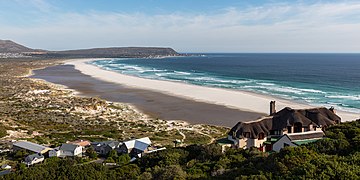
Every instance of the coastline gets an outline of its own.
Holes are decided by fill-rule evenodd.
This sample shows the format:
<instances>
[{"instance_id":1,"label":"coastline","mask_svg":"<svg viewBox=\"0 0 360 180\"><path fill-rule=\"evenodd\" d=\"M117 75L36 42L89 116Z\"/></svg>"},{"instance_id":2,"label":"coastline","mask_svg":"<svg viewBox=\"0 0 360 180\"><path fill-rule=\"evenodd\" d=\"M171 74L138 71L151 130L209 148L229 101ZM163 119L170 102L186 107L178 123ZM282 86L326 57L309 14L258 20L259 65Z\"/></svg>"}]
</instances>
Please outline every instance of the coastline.
<instances>
[{"instance_id":1,"label":"coastline","mask_svg":"<svg viewBox=\"0 0 360 180\"><path fill-rule=\"evenodd\" d=\"M225 106L234 109L256 113L269 114L269 102L275 100L276 102L276 109L280 110L285 107L298 108L310 108L314 106L299 103L270 96L262 95L250 92L236 90L231 90L216 88L199 86L176 82L147 79L122 74L102 69L93 65L86 63L97 59L73 59L65 61L65 65L73 65L75 69L79 70L82 73L103 81L111 82L116 84L120 84L124 86L159 92L166 94L200 102ZM360 114L351 113L342 111L337 111L337 114L341 117L343 121L350 121L360 118Z\"/></svg>"},{"instance_id":2,"label":"coastline","mask_svg":"<svg viewBox=\"0 0 360 180\"><path fill-rule=\"evenodd\" d=\"M155 146L160 146L173 145L174 138L183 140L183 145L195 144L199 143L204 144L212 143L216 139L223 137L228 131L228 127L205 125L207 124L190 124L185 122L173 121L168 121L151 117L129 104L118 101L113 101L104 99L95 94L94 95L82 94L83 92L75 88L41 78L35 78L40 73L47 72L50 78L56 78L70 81L74 80L66 78L72 76L79 79L76 83L83 82L90 79L93 82L99 82L100 86L107 83L85 75L71 67L69 72L71 75L56 70L60 70L64 67L62 59L58 61L54 59L44 60L34 60L20 59L16 61L9 60L1 62L1 88L0 117L3 121L0 122L1 127L6 131L0 139L7 142L10 140L26 140L33 141L43 144L57 144L60 142L72 141L80 139L84 139L96 142L116 139L123 140L134 138L149 137ZM84 87L91 88L92 84ZM108 90L105 86L104 90Z\"/></svg>"},{"instance_id":3,"label":"coastline","mask_svg":"<svg viewBox=\"0 0 360 180\"><path fill-rule=\"evenodd\" d=\"M57 66L53 66L40 70L35 70L35 75L30 77L62 86L64 89L72 91L74 95L82 97L97 97L110 102L116 102L128 104L136 109L154 119L161 119L170 122L177 121L186 122L190 124L202 124L219 126L224 127L231 127L240 121L249 121L265 115L265 114L251 112L230 108L220 105L205 103L175 96L168 95L164 93L129 87L119 84L101 80L84 74L75 69L73 65L59 65Z\"/></svg>"}]
</instances>

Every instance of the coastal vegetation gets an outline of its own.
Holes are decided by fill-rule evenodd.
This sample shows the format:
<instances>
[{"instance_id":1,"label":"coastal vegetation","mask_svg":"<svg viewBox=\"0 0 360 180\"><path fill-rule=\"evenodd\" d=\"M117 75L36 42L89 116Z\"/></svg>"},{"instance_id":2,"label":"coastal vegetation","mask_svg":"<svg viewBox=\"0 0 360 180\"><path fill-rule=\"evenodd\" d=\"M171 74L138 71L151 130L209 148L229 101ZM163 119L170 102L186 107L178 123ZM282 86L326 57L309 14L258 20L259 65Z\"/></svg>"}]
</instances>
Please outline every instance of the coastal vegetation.
<instances>
[{"instance_id":1,"label":"coastal vegetation","mask_svg":"<svg viewBox=\"0 0 360 180\"><path fill-rule=\"evenodd\" d=\"M123 141L129 139L143 137L149 137L155 146L165 147L170 147L174 146L174 141L178 139L181 143L176 146L184 146L195 143L206 144L212 143L216 139L223 136L227 133L228 128L206 125L193 125L178 121L169 122L147 116L127 104L108 102L96 97L84 97L76 96L75 93L62 87L40 80L38 80L27 77L31 70L61 64L62 60L0 59L0 148L1 152L0 157L2 160L0 165L7 163L12 165L12 167L19 167L21 160L25 157L15 158L8 151L12 140L26 140L47 146L56 147L68 141L72 141L81 139L92 141L118 140Z\"/></svg>"},{"instance_id":2,"label":"coastal vegetation","mask_svg":"<svg viewBox=\"0 0 360 180\"><path fill-rule=\"evenodd\" d=\"M118 162L119 165L115 167L110 167L95 163L83 164L77 159L67 159L63 160L56 158L47 159L44 164L37 165L30 168L25 168L15 173L0 177L4 179L34 179L38 178L45 179L156 179L358 179L360 175L360 158L359 145L355 143L360 135L360 120L352 122L348 122L330 127L326 132L327 138L310 144L297 147L286 147L279 152L267 153L261 152L256 149L229 149L223 153L221 146L216 144L204 145L191 145L184 147L172 148L147 155L137 161L130 163L127 155L119 155L115 152L109 153L107 161L111 162Z\"/></svg>"}]
</instances>

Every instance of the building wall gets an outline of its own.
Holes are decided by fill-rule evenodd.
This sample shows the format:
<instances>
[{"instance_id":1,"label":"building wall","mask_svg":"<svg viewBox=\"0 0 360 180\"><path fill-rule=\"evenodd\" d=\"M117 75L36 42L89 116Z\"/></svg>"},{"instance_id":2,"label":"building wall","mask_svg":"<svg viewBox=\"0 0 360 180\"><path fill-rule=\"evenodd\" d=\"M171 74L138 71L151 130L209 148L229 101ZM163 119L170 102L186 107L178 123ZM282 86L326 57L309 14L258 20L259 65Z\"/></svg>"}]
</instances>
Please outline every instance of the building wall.
<instances>
[{"instance_id":1,"label":"building wall","mask_svg":"<svg viewBox=\"0 0 360 180\"><path fill-rule=\"evenodd\" d=\"M74 156L81 156L82 154L82 147L80 146L76 148L74 152Z\"/></svg>"},{"instance_id":2,"label":"building wall","mask_svg":"<svg viewBox=\"0 0 360 180\"><path fill-rule=\"evenodd\" d=\"M247 138L242 138L244 139L239 139L238 142L238 148L246 148L247 146Z\"/></svg>"},{"instance_id":3,"label":"building wall","mask_svg":"<svg viewBox=\"0 0 360 180\"><path fill-rule=\"evenodd\" d=\"M259 147L263 145L263 144L267 139L267 137L263 138L265 139L260 140L256 139L255 142L255 147Z\"/></svg>"},{"instance_id":4,"label":"building wall","mask_svg":"<svg viewBox=\"0 0 360 180\"><path fill-rule=\"evenodd\" d=\"M60 150L60 156L64 156L62 157L69 156L74 156L73 152L69 151L66 151Z\"/></svg>"},{"instance_id":5,"label":"building wall","mask_svg":"<svg viewBox=\"0 0 360 180\"><path fill-rule=\"evenodd\" d=\"M246 148L250 148L254 146L255 146L257 139L255 139L247 138L246 143Z\"/></svg>"}]
</instances>

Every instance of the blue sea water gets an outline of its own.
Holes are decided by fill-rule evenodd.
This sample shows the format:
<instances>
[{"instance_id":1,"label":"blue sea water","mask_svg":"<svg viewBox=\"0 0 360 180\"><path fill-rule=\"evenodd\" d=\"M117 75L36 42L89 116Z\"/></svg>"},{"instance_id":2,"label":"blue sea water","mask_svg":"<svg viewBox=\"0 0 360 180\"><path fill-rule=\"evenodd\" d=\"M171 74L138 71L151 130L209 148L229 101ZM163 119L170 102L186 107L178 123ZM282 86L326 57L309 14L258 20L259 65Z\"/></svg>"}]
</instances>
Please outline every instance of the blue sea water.
<instances>
[{"instance_id":1,"label":"blue sea water","mask_svg":"<svg viewBox=\"0 0 360 180\"><path fill-rule=\"evenodd\" d=\"M127 59L123 58L94 61L90 63L105 69L129 75L152 79L176 81L204 86L242 90L269 95L318 106L324 106L328 107L333 106L338 109L346 111L360 113L360 54L206 54L197 56L181 57L157 58L141 58Z\"/></svg>"}]
</instances>

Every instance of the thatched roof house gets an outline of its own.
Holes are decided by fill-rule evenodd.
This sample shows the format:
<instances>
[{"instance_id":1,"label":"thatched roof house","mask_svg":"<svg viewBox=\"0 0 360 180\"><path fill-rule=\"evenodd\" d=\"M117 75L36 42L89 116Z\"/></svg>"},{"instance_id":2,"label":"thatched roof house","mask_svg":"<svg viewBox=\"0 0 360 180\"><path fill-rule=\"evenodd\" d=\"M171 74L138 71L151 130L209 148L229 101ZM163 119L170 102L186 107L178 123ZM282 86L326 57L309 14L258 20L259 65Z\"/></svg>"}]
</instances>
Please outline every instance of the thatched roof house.
<instances>
[{"instance_id":1,"label":"thatched roof house","mask_svg":"<svg viewBox=\"0 0 360 180\"><path fill-rule=\"evenodd\" d=\"M271 134L275 134L276 136L277 131L288 131L288 133L305 132L303 131L311 127L318 128L325 128L331 125L335 124L340 123L341 119L340 117L336 115L333 111L323 107L319 108L305 109L294 109L287 107L269 117L268 116L254 121L248 122L240 122L235 125L230 131L228 135L238 139L245 138L257 139L261 136L267 136Z\"/></svg>"}]
</instances>

